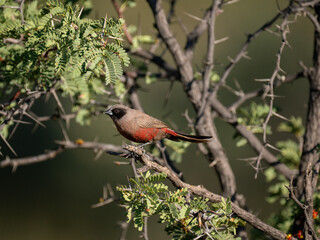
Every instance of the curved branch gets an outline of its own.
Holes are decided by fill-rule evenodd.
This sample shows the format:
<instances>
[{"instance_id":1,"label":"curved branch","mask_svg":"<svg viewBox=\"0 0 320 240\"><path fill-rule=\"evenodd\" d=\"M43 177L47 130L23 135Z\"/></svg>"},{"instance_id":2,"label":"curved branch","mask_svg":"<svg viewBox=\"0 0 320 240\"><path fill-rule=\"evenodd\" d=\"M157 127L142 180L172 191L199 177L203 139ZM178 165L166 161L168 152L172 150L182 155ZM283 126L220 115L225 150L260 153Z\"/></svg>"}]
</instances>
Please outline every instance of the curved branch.
<instances>
[{"instance_id":1,"label":"curved branch","mask_svg":"<svg viewBox=\"0 0 320 240\"><path fill-rule=\"evenodd\" d=\"M169 170L169 169L158 164L156 162L150 161L148 155L145 154L143 149L129 145L124 145L123 148L137 155L142 164L155 171L161 173L165 173L170 181L178 188L186 188L192 194L200 196L204 198L208 198L212 202L220 202L223 197L217 194L211 192L202 186L197 186L186 183L181 180L174 172ZM233 212L237 214L241 218L249 223L249 224L265 233L275 239L282 240L286 238L286 234L271 226L265 223L258 218L254 215L241 208L237 204L232 203L232 208Z\"/></svg>"},{"instance_id":2,"label":"curved branch","mask_svg":"<svg viewBox=\"0 0 320 240\"><path fill-rule=\"evenodd\" d=\"M158 29L160 35L167 46L178 68L180 75L180 79L185 91L190 101L193 105L197 113L202 105L202 94L200 84L199 82L193 81L193 71L191 63L182 50L177 40L173 35L170 29L163 9L161 6L161 0L147 0L152 10L154 15L156 28ZM203 114L204 118L201 124L197 124L196 128L199 134L213 136L212 141L207 143L207 146L209 150L207 156L210 162L217 162L214 166L220 179L220 184L225 196L231 196L235 200L237 199L236 186L236 180L233 172L218 136L216 129L211 117L211 111L210 107L204 107Z\"/></svg>"}]
</instances>

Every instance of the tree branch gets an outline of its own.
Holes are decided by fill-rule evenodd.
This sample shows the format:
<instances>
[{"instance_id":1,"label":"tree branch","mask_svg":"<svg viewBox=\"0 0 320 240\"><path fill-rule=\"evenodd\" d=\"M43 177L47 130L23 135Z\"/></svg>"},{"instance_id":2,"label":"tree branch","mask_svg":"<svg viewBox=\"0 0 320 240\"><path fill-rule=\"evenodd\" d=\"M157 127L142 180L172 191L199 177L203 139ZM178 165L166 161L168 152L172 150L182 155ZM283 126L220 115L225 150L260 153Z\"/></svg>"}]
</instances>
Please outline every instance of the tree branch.
<instances>
[{"instance_id":1,"label":"tree branch","mask_svg":"<svg viewBox=\"0 0 320 240\"><path fill-rule=\"evenodd\" d=\"M186 57L191 61L193 59L194 49L197 42L199 38L206 29L207 27L207 22L210 18L212 9L211 8L206 11L204 16L203 19L201 19L200 23L189 33L187 37L187 41L184 49Z\"/></svg>"},{"instance_id":2,"label":"tree branch","mask_svg":"<svg viewBox=\"0 0 320 240\"><path fill-rule=\"evenodd\" d=\"M8 157L4 160L0 162L0 167L2 168L10 166L13 167L13 171L15 171L18 166L22 166L41 162L51 159L55 157L66 150L71 149L90 149L98 151L106 151L111 152L124 153L123 149L120 147L110 144L106 144L94 142L85 142L81 140L82 141L78 141L78 143L69 141L55 141L60 145L56 148L51 150L46 151L45 153L33 156L28 157L16 158L12 159Z\"/></svg>"},{"instance_id":3,"label":"tree branch","mask_svg":"<svg viewBox=\"0 0 320 240\"><path fill-rule=\"evenodd\" d=\"M314 33L313 67L312 74L309 75L309 97L307 115L305 126L306 131L304 136L303 149L299 169L299 175L296 180L297 192L297 196L300 200L304 198L309 218L312 218L313 206L313 197L315 189L312 184L313 180L313 169L319 158L319 154L316 146L320 143L320 104L320 33L316 27ZM308 232L312 230L307 221L304 224L304 235L307 240L314 238ZM316 17L318 24L320 21L320 5L318 2L314 8L316 13Z\"/></svg>"},{"instance_id":4,"label":"tree branch","mask_svg":"<svg viewBox=\"0 0 320 240\"><path fill-rule=\"evenodd\" d=\"M254 39L261 33L267 29L271 26L285 13L287 13L291 11L292 0L291 2L290 0L289 6L282 11L277 14L270 20L264 24L252 34L248 34L246 41L243 45L240 50L236 56L229 64L225 69L223 73L219 82L214 86L213 95L217 95L216 94L221 86L224 85L231 72L236 65L242 58L246 56L246 51L248 47L252 41Z\"/></svg>"},{"instance_id":5,"label":"tree branch","mask_svg":"<svg viewBox=\"0 0 320 240\"><path fill-rule=\"evenodd\" d=\"M186 188L192 194L200 196L204 198L208 198L212 202L216 203L221 202L222 196L211 192L202 186L195 186L184 182L173 172L169 170L169 169L149 160L149 157L144 153L143 149L129 145L124 145L123 148L128 151L132 152L138 156L138 160L143 164L149 168L157 172L161 173L165 173L170 181L172 182L175 187L180 188ZM286 238L286 234L280 231L265 223L258 218L254 215L241 208L237 204L232 203L232 209L234 213L254 227L262 231L268 235L275 239L282 240Z\"/></svg>"},{"instance_id":6,"label":"tree branch","mask_svg":"<svg viewBox=\"0 0 320 240\"><path fill-rule=\"evenodd\" d=\"M277 171L283 175L288 179L290 179L296 175L297 171L289 169L286 165L278 161L276 157L271 153L267 150L257 137L245 126L238 123L236 115L227 109L219 100L215 98L211 98L211 102L210 103L215 111L227 122L233 126L243 137L247 139L251 147L259 154L263 151L263 157L270 166L274 167L276 171Z\"/></svg>"}]
</instances>

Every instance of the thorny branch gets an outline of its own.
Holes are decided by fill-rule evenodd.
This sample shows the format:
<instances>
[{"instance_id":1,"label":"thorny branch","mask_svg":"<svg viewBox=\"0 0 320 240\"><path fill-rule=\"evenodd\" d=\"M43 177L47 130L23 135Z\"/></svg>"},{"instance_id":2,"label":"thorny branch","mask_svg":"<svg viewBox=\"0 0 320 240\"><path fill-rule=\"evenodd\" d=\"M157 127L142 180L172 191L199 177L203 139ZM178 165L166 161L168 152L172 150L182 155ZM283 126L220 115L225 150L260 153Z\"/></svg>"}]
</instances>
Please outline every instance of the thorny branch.
<instances>
[{"instance_id":1,"label":"thorny branch","mask_svg":"<svg viewBox=\"0 0 320 240\"><path fill-rule=\"evenodd\" d=\"M160 173L165 173L170 181L172 182L175 187L180 188L187 188L190 193L206 198L207 198L212 202L216 203L221 201L222 196L216 194L211 192L202 186L197 186L189 184L184 182L172 171L167 168L160 165L155 162L151 161L148 156L144 153L143 149L129 145L124 145L123 148L128 151L132 152L136 155L138 160L144 165L153 170ZM271 226L266 224L254 215L241 208L237 204L232 203L232 209L238 216L246 221L254 227L264 232L275 239L283 240L287 235L276 229Z\"/></svg>"},{"instance_id":2,"label":"thorny branch","mask_svg":"<svg viewBox=\"0 0 320 240\"><path fill-rule=\"evenodd\" d=\"M274 110L274 84L275 80L280 74L285 72L281 69L281 57L285 46L288 45L287 39L287 35L289 32L288 19L288 15L286 15L282 23L279 27L279 29L281 33L282 38L281 45L278 52L276 56L276 66L272 74L272 75L268 81L268 84L262 96L266 96L270 98L269 103L269 111L265 120L262 125L263 133L263 145L266 147L270 147L272 148L270 144L267 141L267 127L270 120L273 115L280 116L280 115L275 113ZM257 178L257 175L260 169L260 162L262 155L263 157L263 152L262 150L258 157L256 163L255 172L256 170L255 178Z\"/></svg>"},{"instance_id":3,"label":"thorny branch","mask_svg":"<svg viewBox=\"0 0 320 240\"><path fill-rule=\"evenodd\" d=\"M46 151L45 153L29 157L15 158L12 159L8 157L4 160L0 162L0 168L11 166L14 172L17 168L17 167L36 163L52 159L66 150L73 149L93 149L96 153L108 151L109 152L116 152L120 154L125 153L122 148L111 144L106 144L95 142L85 142L81 140L77 142L65 141L55 141L59 146L54 149Z\"/></svg>"},{"instance_id":4,"label":"thorny branch","mask_svg":"<svg viewBox=\"0 0 320 240\"><path fill-rule=\"evenodd\" d=\"M210 85L210 77L212 70L214 66L214 62L215 38L215 22L216 18L215 16L218 9L219 9L220 1L213 0L213 1L210 13L211 13L207 21L208 29L208 38L207 43L208 47L207 48L208 50L204 65L202 93L201 105L199 109L198 108L197 119L201 119L205 109L207 105L209 93Z\"/></svg>"},{"instance_id":5,"label":"thorny branch","mask_svg":"<svg viewBox=\"0 0 320 240\"><path fill-rule=\"evenodd\" d=\"M119 18L123 18L123 12L124 10L120 7L119 6L117 2L117 0L112 0L112 2L117 13ZM128 43L131 45L133 40L132 41L132 37L128 30L126 23L123 26L123 30L126 38L127 38Z\"/></svg>"},{"instance_id":6,"label":"thorny branch","mask_svg":"<svg viewBox=\"0 0 320 240\"><path fill-rule=\"evenodd\" d=\"M246 101L254 97L258 96L262 96L265 91L265 87L261 88L263 89L258 89L252 92L246 94L239 98L235 103L230 106L230 109L225 108L225 106L219 102L219 100L212 95L210 100L210 104L215 111L226 121L231 123L231 124L242 136L246 138L253 149L260 154L261 151L264 147L258 138L243 126L237 123L236 119L235 110L242 104ZM270 165L275 166L276 170L285 175L290 180L293 175L295 175L295 171L289 169L283 164L278 162L276 158L272 153L265 149L263 157ZM277 14L273 19L266 23L252 34L248 35L248 39L241 49L239 53L236 58L239 61L242 57L243 53L247 48L249 44L256 36L270 27L277 20L283 15ZM286 76L284 81L277 79L274 84L274 87L278 87L285 83L290 82L305 76L308 74L307 71L303 71L296 74ZM205 18L193 31L197 33L195 35L201 34L205 30L207 25L205 24L209 15L210 11L207 11ZM162 58L161 61L151 61L155 64L162 68L167 72L171 73L175 71L173 67L169 66ZM227 78L236 63L233 61L226 69L225 73L221 79ZM139 50L139 55L135 54L137 56L151 60L161 58L154 56L151 57L146 54L140 54L143 52ZM289 12L289 6L283 12ZM186 51L186 55L187 53L189 48L187 46ZM191 92L190 90L187 91Z\"/></svg>"},{"instance_id":7,"label":"thorny branch","mask_svg":"<svg viewBox=\"0 0 320 240\"><path fill-rule=\"evenodd\" d=\"M320 2L318 1L314 6L315 15L306 14L314 25L314 38L313 61L313 66L310 68L308 76L309 84L309 97L306 121L306 130L304 135L302 156L301 157L299 169L299 175L295 178L296 192L295 194L299 200L305 202L307 214L308 216L304 222L304 235L307 240L315 239L317 237L312 230L311 224L307 222L312 216L314 205L314 194L316 190L316 183L318 179L318 170L317 163L319 159L319 151L317 147L320 142L320 131L319 133L320 124L319 120L320 116L320 62L320 31L319 27L320 19Z\"/></svg>"},{"instance_id":8,"label":"thorny branch","mask_svg":"<svg viewBox=\"0 0 320 240\"><path fill-rule=\"evenodd\" d=\"M315 232L312 220L311 220L307 210L308 208L309 207L305 205L300 202L297 198L294 193L292 182L292 180L291 179L290 186L284 186L288 189L289 193L289 197L303 210L305 219L306 219L307 224L309 228L312 231L313 237L316 240L320 239L317 236L316 232Z\"/></svg>"}]
</instances>

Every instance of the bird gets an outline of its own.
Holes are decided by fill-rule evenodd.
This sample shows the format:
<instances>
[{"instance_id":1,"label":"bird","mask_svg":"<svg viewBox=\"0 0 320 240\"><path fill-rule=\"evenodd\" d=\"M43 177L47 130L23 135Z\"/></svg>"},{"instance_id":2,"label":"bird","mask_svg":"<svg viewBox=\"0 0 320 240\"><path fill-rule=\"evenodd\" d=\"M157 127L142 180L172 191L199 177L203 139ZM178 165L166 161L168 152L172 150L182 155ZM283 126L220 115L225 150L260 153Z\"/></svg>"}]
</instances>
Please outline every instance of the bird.
<instances>
[{"instance_id":1,"label":"bird","mask_svg":"<svg viewBox=\"0 0 320 240\"><path fill-rule=\"evenodd\" d=\"M205 143L211 141L212 136L200 136L190 135L182 133L177 132L169 128L169 126L163 122L143 112L129 107L121 104L117 104L110 107L103 113L109 115L113 121L119 133L126 138L131 141L138 143L143 143L139 146L144 146L153 142L157 142L165 138L176 142L180 141L184 141L196 143Z\"/></svg>"}]
</instances>

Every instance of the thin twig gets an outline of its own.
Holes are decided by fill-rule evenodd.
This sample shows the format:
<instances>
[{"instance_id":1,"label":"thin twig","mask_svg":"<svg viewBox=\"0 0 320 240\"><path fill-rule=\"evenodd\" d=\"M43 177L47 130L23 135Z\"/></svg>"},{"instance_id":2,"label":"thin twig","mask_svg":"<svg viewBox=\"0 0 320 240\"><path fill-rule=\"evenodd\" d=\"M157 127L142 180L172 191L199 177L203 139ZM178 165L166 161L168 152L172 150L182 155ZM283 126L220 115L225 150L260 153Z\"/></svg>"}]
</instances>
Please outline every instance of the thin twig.
<instances>
[{"instance_id":1,"label":"thin twig","mask_svg":"<svg viewBox=\"0 0 320 240\"><path fill-rule=\"evenodd\" d=\"M215 46L215 32L214 34L215 26L215 19L216 12L220 3L220 1L213 0L211 9L211 13L209 18L207 21L208 26L207 30L208 28L207 54L204 66L203 78L202 93L201 105L198 110L197 115L197 122L200 120L203 115L205 109L208 102L209 89L211 72L213 68L213 61Z\"/></svg>"},{"instance_id":2,"label":"thin twig","mask_svg":"<svg viewBox=\"0 0 320 240\"><path fill-rule=\"evenodd\" d=\"M125 37L126 37L129 44L132 45L133 42L132 37L128 30L126 23L124 23L122 27L123 29L123 33L124 31ZM123 15L123 9L120 8L116 1L117 0L112 0L113 5L118 15L118 18L124 18Z\"/></svg>"}]
</instances>

